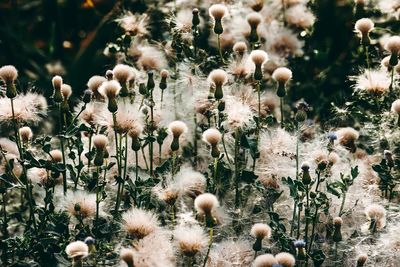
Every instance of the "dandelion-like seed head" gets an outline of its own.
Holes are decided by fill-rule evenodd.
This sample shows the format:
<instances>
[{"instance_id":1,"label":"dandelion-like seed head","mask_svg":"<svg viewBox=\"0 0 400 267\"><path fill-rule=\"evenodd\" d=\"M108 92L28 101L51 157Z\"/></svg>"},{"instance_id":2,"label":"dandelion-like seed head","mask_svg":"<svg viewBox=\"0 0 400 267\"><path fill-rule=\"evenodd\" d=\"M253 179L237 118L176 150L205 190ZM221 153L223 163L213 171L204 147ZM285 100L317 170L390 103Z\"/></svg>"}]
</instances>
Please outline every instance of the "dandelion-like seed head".
<instances>
[{"instance_id":1,"label":"dandelion-like seed head","mask_svg":"<svg viewBox=\"0 0 400 267\"><path fill-rule=\"evenodd\" d=\"M174 237L182 253L186 256L192 257L198 253L204 248L206 247L207 243L207 237L201 227L197 225L192 226L181 226L175 229L174 233Z\"/></svg>"},{"instance_id":2,"label":"dandelion-like seed head","mask_svg":"<svg viewBox=\"0 0 400 267\"><path fill-rule=\"evenodd\" d=\"M249 13L246 17L246 19L248 23L252 28L256 28L261 22L262 21L262 17L259 13L255 12L251 12L253 13Z\"/></svg>"},{"instance_id":3,"label":"dandelion-like seed head","mask_svg":"<svg viewBox=\"0 0 400 267\"><path fill-rule=\"evenodd\" d=\"M55 75L52 79L52 83L53 87L57 90L61 90L61 87L63 83L63 80L61 76L56 75L56 77Z\"/></svg>"},{"instance_id":4,"label":"dandelion-like seed head","mask_svg":"<svg viewBox=\"0 0 400 267\"><path fill-rule=\"evenodd\" d=\"M226 6L223 4L215 4L211 6L210 5L209 12L210 16L211 16L216 20L220 20L228 14L228 10Z\"/></svg>"},{"instance_id":5,"label":"dandelion-like seed head","mask_svg":"<svg viewBox=\"0 0 400 267\"><path fill-rule=\"evenodd\" d=\"M87 87L94 93L98 93L98 91L99 87L104 83L102 82L106 82L107 80L105 77L97 75L95 75L90 78L87 83Z\"/></svg>"},{"instance_id":6,"label":"dandelion-like seed head","mask_svg":"<svg viewBox=\"0 0 400 267\"><path fill-rule=\"evenodd\" d=\"M96 213L96 194L92 194L88 193L85 191L76 191L74 192L68 192L65 199L66 208L69 214L76 217L84 219L94 217Z\"/></svg>"},{"instance_id":7,"label":"dandelion-like seed head","mask_svg":"<svg viewBox=\"0 0 400 267\"><path fill-rule=\"evenodd\" d=\"M365 213L368 218L368 219L372 219L379 220L385 217L386 215L386 211L384 207L378 204L372 204L368 206L367 206L365 210Z\"/></svg>"},{"instance_id":8,"label":"dandelion-like seed head","mask_svg":"<svg viewBox=\"0 0 400 267\"><path fill-rule=\"evenodd\" d=\"M119 82L115 80L109 80L111 81L106 81L102 83L98 90L103 96L109 98L115 98L119 93L121 89L121 86Z\"/></svg>"},{"instance_id":9,"label":"dandelion-like seed head","mask_svg":"<svg viewBox=\"0 0 400 267\"><path fill-rule=\"evenodd\" d=\"M116 65L112 71L113 71L113 78L117 80L120 84L125 84L129 81L135 79L135 74L134 69L130 66L123 64L120 64Z\"/></svg>"},{"instance_id":10,"label":"dandelion-like seed head","mask_svg":"<svg viewBox=\"0 0 400 267\"><path fill-rule=\"evenodd\" d=\"M196 209L198 213L203 214L211 214L213 210L219 206L219 202L216 196L210 193L204 193L196 197L194 204Z\"/></svg>"},{"instance_id":11,"label":"dandelion-like seed head","mask_svg":"<svg viewBox=\"0 0 400 267\"><path fill-rule=\"evenodd\" d=\"M277 264L278 264L277 260L275 258L272 254L265 254L258 256L254 261L254 267L272 267Z\"/></svg>"},{"instance_id":12,"label":"dandelion-like seed head","mask_svg":"<svg viewBox=\"0 0 400 267\"><path fill-rule=\"evenodd\" d=\"M168 78L169 74L168 70L164 69L160 72L160 74L161 78L165 78L164 79Z\"/></svg>"},{"instance_id":13,"label":"dandelion-like seed head","mask_svg":"<svg viewBox=\"0 0 400 267\"><path fill-rule=\"evenodd\" d=\"M247 52L247 46L245 42L241 41L237 42L236 42L233 47L233 51L238 54L242 55Z\"/></svg>"},{"instance_id":14,"label":"dandelion-like seed head","mask_svg":"<svg viewBox=\"0 0 400 267\"><path fill-rule=\"evenodd\" d=\"M61 162L62 160L62 152L60 150L56 149L55 150L51 150L49 153L52 158L54 162Z\"/></svg>"},{"instance_id":15,"label":"dandelion-like seed head","mask_svg":"<svg viewBox=\"0 0 400 267\"><path fill-rule=\"evenodd\" d=\"M187 128L188 130L186 123L185 123L181 121L174 121L170 123L168 127L168 131L174 136L172 137L179 138L183 133L187 132Z\"/></svg>"},{"instance_id":16,"label":"dandelion-like seed head","mask_svg":"<svg viewBox=\"0 0 400 267\"><path fill-rule=\"evenodd\" d=\"M340 217L335 217L333 220L333 224L336 226L341 226L343 222L343 219Z\"/></svg>"},{"instance_id":17,"label":"dandelion-like seed head","mask_svg":"<svg viewBox=\"0 0 400 267\"><path fill-rule=\"evenodd\" d=\"M286 84L292 77L292 71L289 69L285 67L279 67L273 72L272 77L274 80L280 83Z\"/></svg>"},{"instance_id":18,"label":"dandelion-like seed head","mask_svg":"<svg viewBox=\"0 0 400 267\"><path fill-rule=\"evenodd\" d=\"M7 65L0 68L0 79L3 80L4 83L9 84L13 83L17 78L18 76L18 72L16 68L13 66L11 65Z\"/></svg>"},{"instance_id":19,"label":"dandelion-like seed head","mask_svg":"<svg viewBox=\"0 0 400 267\"><path fill-rule=\"evenodd\" d=\"M282 265L284 267L292 267L295 265L296 261L295 257L291 254L286 252L282 252L275 255L275 257L278 263Z\"/></svg>"},{"instance_id":20,"label":"dandelion-like seed head","mask_svg":"<svg viewBox=\"0 0 400 267\"><path fill-rule=\"evenodd\" d=\"M158 221L156 215L152 212L137 208L133 208L122 214L123 227L129 235L138 239L141 239L156 231L158 228Z\"/></svg>"},{"instance_id":21,"label":"dandelion-like seed head","mask_svg":"<svg viewBox=\"0 0 400 267\"><path fill-rule=\"evenodd\" d=\"M217 129L212 128L207 130L203 133L203 140L209 144L210 145L214 146L218 144L221 141L222 135Z\"/></svg>"},{"instance_id":22,"label":"dandelion-like seed head","mask_svg":"<svg viewBox=\"0 0 400 267\"><path fill-rule=\"evenodd\" d=\"M269 59L268 55L265 51L261 50L254 50L250 53L250 57L253 63L257 66L261 66Z\"/></svg>"},{"instance_id":23,"label":"dandelion-like seed head","mask_svg":"<svg viewBox=\"0 0 400 267\"><path fill-rule=\"evenodd\" d=\"M87 244L86 244L82 241L73 241L75 242L71 242L66 248L65 251L68 256L68 257L76 259L77 258L83 258L89 255L89 248Z\"/></svg>"},{"instance_id":24,"label":"dandelion-like seed head","mask_svg":"<svg viewBox=\"0 0 400 267\"><path fill-rule=\"evenodd\" d=\"M64 99L64 100L68 100L72 94L72 89L70 85L66 84L62 84L61 87L61 93Z\"/></svg>"},{"instance_id":25,"label":"dandelion-like seed head","mask_svg":"<svg viewBox=\"0 0 400 267\"><path fill-rule=\"evenodd\" d=\"M399 54L400 50L400 36L391 36L387 41L385 45L385 49L391 53L394 54Z\"/></svg>"},{"instance_id":26,"label":"dandelion-like seed head","mask_svg":"<svg viewBox=\"0 0 400 267\"><path fill-rule=\"evenodd\" d=\"M108 138L104 135L100 134L93 136L93 144L96 148L96 149L100 150L104 150L108 144Z\"/></svg>"},{"instance_id":27,"label":"dandelion-like seed head","mask_svg":"<svg viewBox=\"0 0 400 267\"><path fill-rule=\"evenodd\" d=\"M23 142L23 143L27 143L28 142L32 139L33 133L30 127L25 126L25 127L20 128L19 130L19 134Z\"/></svg>"},{"instance_id":28,"label":"dandelion-like seed head","mask_svg":"<svg viewBox=\"0 0 400 267\"><path fill-rule=\"evenodd\" d=\"M143 125L141 123L137 122L135 124L134 122L131 128L128 133L130 137L135 138L139 137L143 131L144 129L143 130Z\"/></svg>"},{"instance_id":29,"label":"dandelion-like seed head","mask_svg":"<svg viewBox=\"0 0 400 267\"><path fill-rule=\"evenodd\" d=\"M224 70L220 69L216 69L209 73L208 80L213 84L216 86L221 86L227 83L228 79L228 75L227 74Z\"/></svg>"},{"instance_id":30,"label":"dandelion-like seed head","mask_svg":"<svg viewBox=\"0 0 400 267\"><path fill-rule=\"evenodd\" d=\"M374 24L372 20L368 18L364 18L357 20L357 22L355 24L355 31L361 33L361 35L366 36L374 29Z\"/></svg>"},{"instance_id":31,"label":"dandelion-like seed head","mask_svg":"<svg viewBox=\"0 0 400 267\"><path fill-rule=\"evenodd\" d=\"M336 134L338 138L338 140L340 144L345 146L350 143L352 143L358 139L359 138L359 134L358 131L351 127L344 127L346 128L342 128L336 131Z\"/></svg>"},{"instance_id":32,"label":"dandelion-like seed head","mask_svg":"<svg viewBox=\"0 0 400 267\"><path fill-rule=\"evenodd\" d=\"M358 255L356 259L357 265L357 267L365 266L364 265L365 263L368 259L368 255L366 254L361 254L359 255Z\"/></svg>"},{"instance_id":33,"label":"dandelion-like seed head","mask_svg":"<svg viewBox=\"0 0 400 267\"><path fill-rule=\"evenodd\" d=\"M262 239L267 238L268 240L271 236L271 229L267 224L261 223L257 223L252 226L250 233L252 236L258 239Z\"/></svg>"}]
</instances>

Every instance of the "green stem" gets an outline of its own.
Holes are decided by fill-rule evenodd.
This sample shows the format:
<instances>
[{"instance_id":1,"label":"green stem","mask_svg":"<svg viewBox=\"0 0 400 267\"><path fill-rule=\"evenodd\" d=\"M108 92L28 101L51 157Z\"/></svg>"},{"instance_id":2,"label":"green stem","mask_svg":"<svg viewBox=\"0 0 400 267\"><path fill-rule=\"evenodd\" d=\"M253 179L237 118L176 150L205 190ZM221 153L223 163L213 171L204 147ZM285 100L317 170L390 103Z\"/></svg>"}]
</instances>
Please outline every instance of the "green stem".
<instances>
[{"instance_id":1,"label":"green stem","mask_svg":"<svg viewBox=\"0 0 400 267\"><path fill-rule=\"evenodd\" d=\"M205 267L207 263L208 258L211 248L213 240L213 227L211 227L209 231L209 244L206 255L205 256L204 262L203 263L203 267Z\"/></svg>"},{"instance_id":2,"label":"green stem","mask_svg":"<svg viewBox=\"0 0 400 267\"><path fill-rule=\"evenodd\" d=\"M239 150L240 130L238 129L237 128L235 132L235 135L234 162L235 187L235 207L238 208L240 203L239 181L239 164L238 159L239 155Z\"/></svg>"},{"instance_id":3,"label":"green stem","mask_svg":"<svg viewBox=\"0 0 400 267\"><path fill-rule=\"evenodd\" d=\"M218 48L220 58L222 63L225 63L224 60L222 53L221 44L220 38L220 34L217 34L217 38Z\"/></svg>"},{"instance_id":4,"label":"green stem","mask_svg":"<svg viewBox=\"0 0 400 267\"><path fill-rule=\"evenodd\" d=\"M281 124L281 128L283 128L284 115L283 112L283 97L280 97L280 108L281 122L280 120Z\"/></svg>"},{"instance_id":5,"label":"green stem","mask_svg":"<svg viewBox=\"0 0 400 267\"><path fill-rule=\"evenodd\" d=\"M344 207L346 199L346 192L344 192L343 195L341 204L339 212L339 215L338 215L340 218L343 212Z\"/></svg>"}]
</instances>

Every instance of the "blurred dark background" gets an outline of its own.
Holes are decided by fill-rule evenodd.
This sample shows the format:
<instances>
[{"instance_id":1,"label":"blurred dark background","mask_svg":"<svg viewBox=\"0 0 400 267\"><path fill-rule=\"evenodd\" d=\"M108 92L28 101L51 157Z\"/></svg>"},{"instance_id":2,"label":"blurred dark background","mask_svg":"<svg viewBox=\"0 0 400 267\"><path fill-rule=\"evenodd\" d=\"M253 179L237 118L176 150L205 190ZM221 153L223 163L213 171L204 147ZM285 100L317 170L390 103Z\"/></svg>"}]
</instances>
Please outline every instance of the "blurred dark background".
<instances>
[{"instance_id":1,"label":"blurred dark background","mask_svg":"<svg viewBox=\"0 0 400 267\"><path fill-rule=\"evenodd\" d=\"M103 73L115 63L102 54L106 45L121 35L121 30L113 20L119 16L124 9L141 13L146 12L148 5L156 3L162 7L162 2L141 0L131 1L87 0L0 0L0 65L14 64L20 72L20 86L25 89L33 87L38 88L48 96L51 91L51 77L55 74L62 74L66 82L72 85L76 94L84 90L86 82L91 75ZM294 73L294 81L289 96L295 101L302 98L311 105L313 114L322 121L330 117L331 102L342 104L351 93L350 83L346 80L348 76L357 73L359 66L364 64L364 58L359 49L359 39L354 35L353 28L355 20L363 16L368 17L378 15L377 10L355 15L353 1L320 0L311 2L311 6L317 18L314 28L306 37L305 53L304 57L291 60L290 65ZM150 25L153 38L159 40L163 33L158 21L163 18L152 9ZM398 21L382 22L379 27L388 27L395 32L400 29ZM376 46L371 52L378 56L382 56L380 51Z\"/></svg>"}]
</instances>

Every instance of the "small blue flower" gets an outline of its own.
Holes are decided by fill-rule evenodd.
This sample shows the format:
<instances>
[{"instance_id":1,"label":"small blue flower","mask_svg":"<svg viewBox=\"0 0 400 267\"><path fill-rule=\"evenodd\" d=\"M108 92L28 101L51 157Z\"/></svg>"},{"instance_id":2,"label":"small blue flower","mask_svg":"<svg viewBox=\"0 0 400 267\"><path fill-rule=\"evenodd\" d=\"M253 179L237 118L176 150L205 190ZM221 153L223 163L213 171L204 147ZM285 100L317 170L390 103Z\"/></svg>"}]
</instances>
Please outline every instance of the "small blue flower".
<instances>
[{"instance_id":1,"label":"small blue flower","mask_svg":"<svg viewBox=\"0 0 400 267\"><path fill-rule=\"evenodd\" d=\"M337 137L336 133L332 132L330 132L329 134L328 132L327 138L331 141L333 141L337 139Z\"/></svg>"},{"instance_id":2,"label":"small blue flower","mask_svg":"<svg viewBox=\"0 0 400 267\"><path fill-rule=\"evenodd\" d=\"M294 246L297 248L303 248L307 245L306 244L303 240L298 240L294 241Z\"/></svg>"}]
</instances>

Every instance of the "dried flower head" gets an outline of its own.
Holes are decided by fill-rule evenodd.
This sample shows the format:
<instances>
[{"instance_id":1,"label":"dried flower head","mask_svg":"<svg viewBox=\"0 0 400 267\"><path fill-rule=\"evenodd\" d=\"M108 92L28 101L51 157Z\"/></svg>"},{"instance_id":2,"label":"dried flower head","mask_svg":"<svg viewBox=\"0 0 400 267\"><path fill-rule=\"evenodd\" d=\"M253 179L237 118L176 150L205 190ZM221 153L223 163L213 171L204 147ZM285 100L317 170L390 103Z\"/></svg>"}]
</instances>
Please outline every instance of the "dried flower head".
<instances>
[{"instance_id":1,"label":"dried flower head","mask_svg":"<svg viewBox=\"0 0 400 267\"><path fill-rule=\"evenodd\" d=\"M70 85L66 84L62 84L61 87L61 93L64 99L64 100L68 100L72 94L72 89Z\"/></svg>"},{"instance_id":2,"label":"dried flower head","mask_svg":"<svg viewBox=\"0 0 400 267\"><path fill-rule=\"evenodd\" d=\"M4 83L9 84L13 83L17 78L18 76L18 72L16 68L14 66L10 65L7 65L0 68L0 78Z\"/></svg>"},{"instance_id":3,"label":"dried flower head","mask_svg":"<svg viewBox=\"0 0 400 267\"><path fill-rule=\"evenodd\" d=\"M121 89L121 86L119 82L115 80L110 80L112 81L106 81L102 83L98 90L104 97L111 98L115 98L119 93Z\"/></svg>"},{"instance_id":4,"label":"dried flower head","mask_svg":"<svg viewBox=\"0 0 400 267\"><path fill-rule=\"evenodd\" d=\"M261 50L254 50L250 53L250 57L253 63L257 66L261 66L269 59L268 55L265 51Z\"/></svg>"},{"instance_id":5,"label":"dried flower head","mask_svg":"<svg viewBox=\"0 0 400 267\"><path fill-rule=\"evenodd\" d=\"M400 99L395 100L392 104L391 107L392 112L394 112L398 114L400 114Z\"/></svg>"},{"instance_id":6,"label":"dried flower head","mask_svg":"<svg viewBox=\"0 0 400 267\"><path fill-rule=\"evenodd\" d=\"M34 93L30 93L23 94L18 94L14 99L14 117L13 115L9 99L5 98L0 98L0 123L12 123L14 118L18 123L23 124L35 124L41 121L47 110L47 102L45 98L41 95Z\"/></svg>"},{"instance_id":7,"label":"dried flower head","mask_svg":"<svg viewBox=\"0 0 400 267\"><path fill-rule=\"evenodd\" d=\"M374 24L372 20L368 18L364 18L357 20L357 22L355 24L355 31L359 33L363 36L367 36L374 28Z\"/></svg>"},{"instance_id":8,"label":"dried flower head","mask_svg":"<svg viewBox=\"0 0 400 267\"><path fill-rule=\"evenodd\" d=\"M55 75L52 79L52 83L53 87L57 90L61 90L61 87L63 83L63 80L61 76L56 75L56 77Z\"/></svg>"},{"instance_id":9,"label":"dried flower head","mask_svg":"<svg viewBox=\"0 0 400 267\"><path fill-rule=\"evenodd\" d=\"M215 4L211 6L210 5L209 12L210 16L211 16L216 20L220 20L228 14L228 10L226 6L223 4Z\"/></svg>"},{"instance_id":10,"label":"dried flower head","mask_svg":"<svg viewBox=\"0 0 400 267\"><path fill-rule=\"evenodd\" d=\"M353 144L359 137L359 133L354 128L350 127L344 127L346 128L342 128L336 131L336 134L338 138L338 142L342 145L344 146L348 146L349 144Z\"/></svg>"},{"instance_id":11,"label":"dried flower head","mask_svg":"<svg viewBox=\"0 0 400 267\"><path fill-rule=\"evenodd\" d=\"M100 134L93 136L93 143L96 148L96 149L103 150L108 144L108 138L104 135Z\"/></svg>"},{"instance_id":12,"label":"dried flower head","mask_svg":"<svg viewBox=\"0 0 400 267\"><path fill-rule=\"evenodd\" d=\"M247 14L246 19L247 21L250 26L256 28L262 21L262 17L259 13L255 12L254 12Z\"/></svg>"},{"instance_id":13,"label":"dried flower head","mask_svg":"<svg viewBox=\"0 0 400 267\"><path fill-rule=\"evenodd\" d=\"M206 247L208 239L203 230L201 226L196 225L192 226L180 226L175 229L174 233L174 237L182 253L186 256L192 257L198 253L204 248Z\"/></svg>"},{"instance_id":14,"label":"dried flower head","mask_svg":"<svg viewBox=\"0 0 400 267\"><path fill-rule=\"evenodd\" d=\"M286 252L282 252L275 255L275 257L278 263L284 267L291 267L295 266L296 262L296 261L295 257L291 254Z\"/></svg>"},{"instance_id":15,"label":"dried flower head","mask_svg":"<svg viewBox=\"0 0 400 267\"><path fill-rule=\"evenodd\" d=\"M343 222L343 219L340 217L335 217L333 220L333 224L336 226L341 226Z\"/></svg>"},{"instance_id":16,"label":"dried flower head","mask_svg":"<svg viewBox=\"0 0 400 267\"><path fill-rule=\"evenodd\" d=\"M147 14L142 14L141 16L135 15L134 16L131 12L127 12L120 18L116 20L123 29L127 32L134 36L142 37L148 33L147 27L148 25L148 18Z\"/></svg>"},{"instance_id":17,"label":"dried flower head","mask_svg":"<svg viewBox=\"0 0 400 267\"><path fill-rule=\"evenodd\" d=\"M368 259L368 255L366 254L362 254L358 255L356 259L357 267L361 267L364 266L365 263Z\"/></svg>"},{"instance_id":18,"label":"dried flower head","mask_svg":"<svg viewBox=\"0 0 400 267\"><path fill-rule=\"evenodd\" d=\"M29 142L32 138L33 134L31 128L26 126L19 129L19 134L23 143L25 143Z\"/></svg>"},{"instance_id":19,"label":"dried flower head","mask_svg":"<svg viewBox=\"0 0 400 267\"><path fill-rule=\"evenodd\" d=\"M257 223L252 226L250 233L253 237L260 239L264 239L265 238L269 239L271 236L271 228L266 224L261 223Z\"/></svg>"},{"instance_id":20,"label":"dried flower head","mask_svg":"<svg viewBox=\"0 0 400 267\"><path fill-rule=\"evenodd\" d=\"M198 213L203 214L211 214L213 210L217 208L219 206L219 202L215 195L214 195L210 193L204 193L196 197L194 204L196 209Z\"/></svg>"},{"instance_id":21,"label":"dried flower head","mask_svg":"<svg viewBox=\"0 0 400 267\"><path fill-rule=\"evenodd\" d=\"M66 247L65 251L69 258L83 258L89 255L89 249L87 244L86 244L82 241L74 241L76 242L72 242Z\"/></svg>"},{"instance_id":22,"label":"dried flower head","mask_svg":"<svg viewBox=\"0 0 400 267\"><path fill-rule=\"evenodd\" d=\"M313 13L309 11L309 9L304 5L298 4L300 5L295 5L289 8L285 11L285 18L288 24L291 25L301 28L305 29L309 28L313 25L315 21L315 17Z\"/></svg>"},{"instance_id":23,"label":"dried flower head","mask_svg":"<svg viewBox=\"0 0 400 267\"><path fill-rule=\"evenodd\" d=\"M384 207L378 204L372 204L368 206L367 206L365 210L365 213L368 219L372 219L379 220L385 218L386 214L386 211Z\"/></svg>"},{"instance_id":24,"label":"dried flower head","mask_svg":"<svg viewBox=\"0 0 400 267\"><path fill-rule=\"evenodd\" d=\"M274 80L280 83L286 84L292 77L292 71L289 69L285 67L279 67L273 72L272 77Z\"/></svg>"},{"instance_id":25,"label":"dried flower head","mask_svg":"<svg viewBox=\"0 0 400 267\"><path fill-rule=\"evenodd\" d=\"M175 175L174 180L176 185L180 190L183 194L185 194L194 199L199 195L203 193L204 193L206 183L206 179L202 173L192 170L194 169L188 168L181 168L181 170Z\"/></svg>"},{"instance_id":26,"label":"dried flower head","mask_svg":"<svg viewBox=\"0 0 400 267\"><path fill-rule=\"evenodd\" d=\"M400 51L400 36L391 36L387 41L385 45L385 49L391 53L394 54L398 55Z\"/></svg>"},{"instance_id":27,"label":"dried flower head","mask_svg":"<svg viewBox=\"0 0 400 267\"><path fill-rule=\"evenodd\" d=\"M51 150L49 153L51 157L54 162L61 162L62 160L62 152L60 150L56 149L55 150Z\"/></svg>"},{"instance_id":28,"label":"dried flower head","mask_svg":"<svg viewBox=\"0 0 400 267\"><path fill-rule=\"evenodd\" d=\"M164 69L160 72L160 74L161 78L165 78L164 79L168 78L169 74L168 70Z\"/></svg>"},{"instance_id":29,"label":"dried flower head","mask_svg":"<svg viewBox=\"0 0 400 267\"><path fill-rule=\"evenodd\" d=\"M209 144L210 145L214 146L218 144L221 141L222 135L217 129L211 128L207 130L203 133L203 140Z\"/></svg>"},{"instance_id":30,"label":"dried flower head","mask_svg":"<svg viewBox=\"0 0 400 267\"><path fill-rule=\"evenodd\" d=\"M91 194L84 191L79 191L71 192L69 191L65 198L65 208L69 214L78 218L86 219L87 218L93 218L96 213L96 194Z\"/></svg>"},{"instance_id":31,"label":"dried flower head","mask_svg":"<svg viewBox=\"0 0 400 267\"><path fill-rule=\"evenodd\" d=\"M132 208L122 214L123 227L128 234L138 239L141 239L150 234L155 232L158 228L158 221L156 215L152 212L137 208Z\"/></svg>"},{"instance_id":32,"label":"dried flower head","mask_svg":"<svg viewBox=\"0 0 400 267\"><path fill-rule=\"evenodd\" d=\"M233 47L233 51L238 54L242 55L247 52L247 46L245 42L241 41L237 42L236 42Z\"/></svg>"},{"instance_id":33,"label":"dried flower head","mask_svg":"<svg viewBox=\"0 0 400 267\"><path fill-rule=\"evenodd\" d=\"M264 255L257 256L257 257L254 261L254 267L272 267L279 263L277 261L275 258L272 254L262 254Z\"/></svg>"},{"instance_id":34,"label":"dried flower head","mask_svg":"<svg viewBox=\"0 0 400 267\"><path fill-rule=\"evenodd\" d=\"M351 77L351 79L356 81L355 87L357 90L364 91L373 95L375 95L379 96L387 92L389 89L391 83L391 79L388 74L387 71L383 70L367 70L362 74L360 75L355 77Z\"/></svg>"},{"instance_id":35,"label":"dried flower head","mask_svg":"<svg viewBox=\"0 0 400 267\"><path fill-rule=\"evenodd\" d=\"M130 80L135 79L135 74L134 69L130 66L123 64L119 64L115 66L113 70L113 77L121 84L125 84L130 81Z\"/></svg>"},{"instance_id":36,"label":"dried flower head","mask_svg":"<svg viewBox=\"0 0 400 267\"><path fill-rule=\"evenodd\" d=\"M98 93L98 90L101 85L108 80L105 77L96 75L90 78L87 83L87 87L95 94Z\"/></svg>"},{"instance_id":37,"label":"dried flower head","mask_svg":"<svg viewBox=\"0 0 400 267\"><path fill-rule=\"evenodd\" d=\"M173 137L178 138L184 133L187 132L187 126L184 122L180 121L174 121L169 124L168 129L169 133L173 135Z\"/></svg>"},{"instance_id":38,"label":"dried flower head","mask_svg":"<svg viewBox=\"0 0 400 267\"><path fill-rule=\"evenodd\" d=\"M227 83L228 79L228 75L227 74L224 70L220 69L216 69L216 70L211 71L208 77L209 82L215 86L222 86Z\"/></svg>"}]
</instances>

